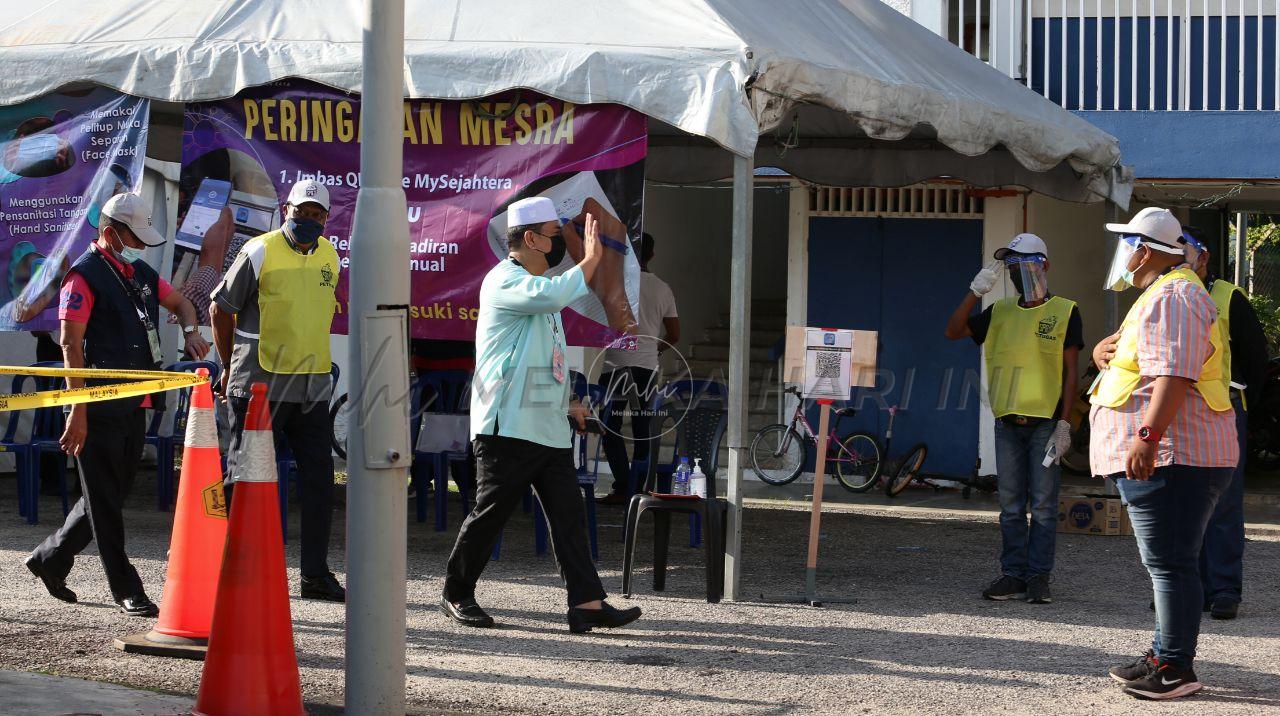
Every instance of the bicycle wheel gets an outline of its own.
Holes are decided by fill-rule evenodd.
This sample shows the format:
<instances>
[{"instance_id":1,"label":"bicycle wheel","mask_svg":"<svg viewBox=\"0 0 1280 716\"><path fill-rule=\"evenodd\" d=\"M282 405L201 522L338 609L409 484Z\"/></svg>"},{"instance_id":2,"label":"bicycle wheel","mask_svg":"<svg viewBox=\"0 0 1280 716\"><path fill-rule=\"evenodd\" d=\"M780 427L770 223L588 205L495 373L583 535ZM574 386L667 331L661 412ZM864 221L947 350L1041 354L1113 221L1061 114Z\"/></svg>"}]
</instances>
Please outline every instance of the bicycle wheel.
<instances>
[{"instance_id":1,"label":"bicycle wheel","mask_svg":"<svg viewBox=\"0 0 1280 716\"><path fill-rule=\"evenodd\" d=\"M330 410L331 438L331 444L334 451L339 457L345 460L347 456L346 450L348 435L348 394L344 393L335 400Z\"/></svg>"},{"instance_id":2,"label":"bicycle wheel","mask_svg":"<svg viewBox=\"0 0 1280 716\"><path fill-rule=\"evenodd\" d=\"M834 451L835 473L840 484L848 490L859 493L869 491L875 484L881 470L881 451L874 437L865 433L852 433L836 446Z\"/></svg>"},{"instance_id":3,"label":"bicycle wheel","mask_svg":"<svg viewBox=\"0 0 1280 716\"><path fill-rule=\"evenodd\" d=\"M927 446L923 443L919 443L912 448L900 462L890 479L886 481L885 492L890 497L896 496L912 482L921 468L927 456Z\"/></svg>"},{"instance_id":4,"label":"bicycle wheel","mask_svg":"<svg viewBox=\"0 0 1280 716\"><path fill-rule=\"evenodd\" d=\"M802 437L787 425L777 424L767 426L756 433L750 445L751 463L755 474L763 481L772 485L785 485L798 477L802 469L806 452L806 444Z\"/></svg>"}]
</instances>

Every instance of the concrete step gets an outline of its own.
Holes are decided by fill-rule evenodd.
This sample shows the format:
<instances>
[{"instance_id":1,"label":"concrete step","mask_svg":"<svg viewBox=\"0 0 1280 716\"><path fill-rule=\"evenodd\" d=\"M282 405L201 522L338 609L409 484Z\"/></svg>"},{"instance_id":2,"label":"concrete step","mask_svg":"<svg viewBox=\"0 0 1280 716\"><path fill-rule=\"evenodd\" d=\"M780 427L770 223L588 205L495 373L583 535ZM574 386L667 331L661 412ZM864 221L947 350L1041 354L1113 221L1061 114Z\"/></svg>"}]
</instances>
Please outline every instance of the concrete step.
<instances>
[{"instance_id":1,"label":"concrete step","mask_svg":"<svg viewBox=\"0 0 1280 716\"><path fill-rule=\"evenodd\" d=\"M764 329L757 327L750 332L750 345L754 348L771 348L784 334L783 329ZM730 329L726 327L712 327L705 330L705 343L724 346L730 345L731 338Z\"/></svg>"},{"instance_id":2,"label":"concrete step","mask_svg":"<svg viewBox=\"0 0 1280 716\"><path fill-rule=\"evenodd\" d=\"M731 348L727 345L705 344L692 345L690 359L726 362L730 359ZM750 360L754 361L769 362L771 348L763 347L754 347L749 350Z\"/></svg>"}]
</instances>

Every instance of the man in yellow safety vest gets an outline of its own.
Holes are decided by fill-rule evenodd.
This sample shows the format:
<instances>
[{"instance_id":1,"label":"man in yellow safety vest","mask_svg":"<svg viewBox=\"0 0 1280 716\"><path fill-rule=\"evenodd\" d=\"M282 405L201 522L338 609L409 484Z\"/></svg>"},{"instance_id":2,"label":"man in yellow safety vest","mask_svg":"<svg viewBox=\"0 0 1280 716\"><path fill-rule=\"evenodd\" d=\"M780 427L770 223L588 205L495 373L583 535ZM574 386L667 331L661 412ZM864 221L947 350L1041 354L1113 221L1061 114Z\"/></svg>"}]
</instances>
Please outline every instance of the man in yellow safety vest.
<instances>
[{"instance_id":1,"label":"man in yellow safety vest","mask_svg":"<svg viewBox=\"0 0 1280 716\"><path fill-rule=\"evenodd\" d=\"M995 441L1002 542L1001 575L982 592L983 598L1001 601L1021 598L1036 605L1051 602L1049 584L1054 563L1060 478L1059 457L1069 450L1071 397L1075 395L1078 372L1078 353L1084 342L1080 312L1073 301L1049 294L1047 282L1049 263L1043 239L1025 232L994 253L995 259L978 273L948 323L945 335L952 340L970 337L985 349L989 402L995 418ZM998 300L979 313L972 313L977 304L997 283L1002 262L1019 295Z\"/></svg>"},{"instance_id":2,"label":"man in yellow safety vest","mask_svg":"<svg viewBox=\"0 0 1280 716\"><path fill-rule=\"evenodd\" d=\"M219 393L225 396L234 416L228 463L235 462L239 454L252 383L267 384L272 424L279 442L287 443L297 468L301 513L301 597L344 602L345 592L328 567L327 557L333 506L334 465L331 451L328 406L332 392L330 342L330 329L337 307L336 290L341 266L335 249L322 234L330 206L327 188L308 178L293 185L284 208L285 226L247 242L212 295L210 315L216 347L224 366ZM288 488L288 475L281 474L281 491Z\"/></svg>"},{"instance_id":3,"label":"man in yellow safety vest","mask_svg":"<svg viewBox=\"0 0 1280 716\"><path fill-rule=\"evenodd\" d=\"M1188 696L1203 688L1193 669L1203 602L1198 560L1208 522L1239 461L1236 425L1229 394L1229 367L1224 360L1224 337L1218 324L1217 308L1193 269L1199 250L1169 210L1150 206L1124 224L1107 224L1106 229L1120 235L1105 287L1121 291L1133 285L1143 290L1122 322L1112 355L1090 389L1091 415L1090 467L1095 475L1113 479L1127 508L1143 563L1151 577L1157 625L1150 650L1131 664L1111 668L1110 676L1124 684L1124 691L1138 698L1161 700Z\"/></svg>"}]
</instances>

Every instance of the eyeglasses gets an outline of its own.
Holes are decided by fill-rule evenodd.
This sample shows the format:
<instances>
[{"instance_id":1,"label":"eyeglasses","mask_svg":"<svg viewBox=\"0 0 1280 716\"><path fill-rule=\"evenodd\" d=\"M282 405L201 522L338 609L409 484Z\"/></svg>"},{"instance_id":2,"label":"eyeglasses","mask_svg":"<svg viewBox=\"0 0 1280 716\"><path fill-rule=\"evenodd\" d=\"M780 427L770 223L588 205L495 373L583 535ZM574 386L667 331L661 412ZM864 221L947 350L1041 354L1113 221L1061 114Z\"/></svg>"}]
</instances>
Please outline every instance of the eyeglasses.
<instances>
[{"instance_id":1,"label":"eyeglasses","mask_svg":"<svg viewBox=\"0 0 1280 716\"><path fill-rule=\"evenodd\" d=\"M311 209L295 206L293 208L293 218L312 220L323 223L327 220L328 212L322 209Z\"/></svg>"}]
</instances>

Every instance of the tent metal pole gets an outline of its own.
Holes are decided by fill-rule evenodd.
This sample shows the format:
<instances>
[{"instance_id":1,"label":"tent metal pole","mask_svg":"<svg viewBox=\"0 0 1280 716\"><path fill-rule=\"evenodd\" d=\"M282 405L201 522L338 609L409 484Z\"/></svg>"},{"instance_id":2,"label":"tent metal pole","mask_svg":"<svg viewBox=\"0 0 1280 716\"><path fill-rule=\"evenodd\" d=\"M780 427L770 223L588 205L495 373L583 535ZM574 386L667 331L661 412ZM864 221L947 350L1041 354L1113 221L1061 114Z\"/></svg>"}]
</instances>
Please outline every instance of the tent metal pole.
<instances>
[{"instance_id":1,"label":"tent metal pole","mask_svg":"<svg viewBox=\"0 0 1280 716\"><path fill-rule=\"evenodd\" d=\"M405 713L406 541L406 485L410 455L408 433L407 305L409 301L409 240L403 174L402 135L404 84L404 0L364 0L360 167L361 172L351 238L349 286L349 391L354 420L348 450L346 653L345 712L352 714L400 715Z\"/></svg>"},{"instance_id":2,"label":"tent metal pole","mask_svg":"<svg viewBox=\"0 0 1280 716\"><path fill-rule=\"evenodd\" d=\"M745 466L749 391L749 353L751 326L751 258L753 203L753 157L735 156L733 167L730 338L728 428L728 446L729 450L727 499L729 504L727 525L724 594L730 600L738 600L740 596L742 510L742 472Z\"/></svg>"}]
</instances>

